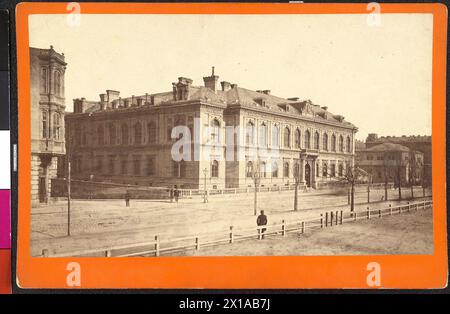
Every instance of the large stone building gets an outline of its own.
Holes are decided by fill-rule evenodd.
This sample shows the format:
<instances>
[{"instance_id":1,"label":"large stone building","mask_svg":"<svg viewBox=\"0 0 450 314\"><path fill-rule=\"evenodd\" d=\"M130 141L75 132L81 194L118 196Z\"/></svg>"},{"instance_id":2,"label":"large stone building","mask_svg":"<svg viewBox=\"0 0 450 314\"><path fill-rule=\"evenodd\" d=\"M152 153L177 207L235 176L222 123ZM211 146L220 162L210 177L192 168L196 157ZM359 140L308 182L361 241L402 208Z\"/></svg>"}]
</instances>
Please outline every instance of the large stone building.
<instances>
[{"instance_id":1,"label":"large stone building","mask_svg":"<svg viewBox=\"0 0 450 314\"><path fill-rule=\"evenodd\" d=\"M64 59L64 55L56 52L51 46L50 49L46 49L30 48L30 94L31 128L31 200L33 206L43 203L47 203L50 199L51 187L51 179L58 175L58 162L65 152L64 117L65 109L64 86L64 77L66 66Z\"/></svg>"},{"instance_id":2,"label":"large stone building","mask_svg":"<svg viewBox=\"0 0 450 314\"><path fill-rule=\"evenodd\" d=\"M368 180L374 183L393 182L397 185L400 181L402 186L422 184L424 161L424 153L413 150L403 145L386 142L366 148L358 148L356 154L356 160L357 166L363 169L369 176Z\"/></svg>"},{"instance_id":3,"label":"large stone building","mask_svg":"<svg viewBox=\"0 0 450 314\"><path fill-rule=\"evenodd\" d=\"M72 177L78 179L87 179L100 182L114 182L150 186L168 186L177 185L184 188L201 188L205 185L209 188L244 187L252 186L255 172L259 173L261 186L279 186L293 184L296 177L303 184L314 188L337 181L353 163L356 127L345 120L343 116L334 114L310 101L293 98L286 99L271 95L269 90L253 91L225 81L220 82L213 69L212 74L204 78L204 86L194 86L191 79L180 76L169 91L121 98L119 91L109 90L100 95L100 101L89 101L84 98L74 99L74 112L66 115L66 140L72 166ZM171 151L179 136L174 139L172 135L174 126L187 126L193 139L181 138L188 141L195 152L190 160L174 160ZM230 128L237 131L230 134ZM255 171L256 164L261 171Z\"/></svg>"},{"instance_id":4,"label":"large stone building","mask_svg":"<svg viewBox=\"0 0 450 314\"><path fill-rule=\"evenodd\" d=\"M412 151L417 151L423 153L423 182L425 186L431 186L432 178L432 141L431 136L419 136L421 135L413 136L379 136L374 133L370 133L366 139L365 145L368 148L384 143L389 143L398 144L404 146L408 148Z\"/></svg>"}]
</instances>

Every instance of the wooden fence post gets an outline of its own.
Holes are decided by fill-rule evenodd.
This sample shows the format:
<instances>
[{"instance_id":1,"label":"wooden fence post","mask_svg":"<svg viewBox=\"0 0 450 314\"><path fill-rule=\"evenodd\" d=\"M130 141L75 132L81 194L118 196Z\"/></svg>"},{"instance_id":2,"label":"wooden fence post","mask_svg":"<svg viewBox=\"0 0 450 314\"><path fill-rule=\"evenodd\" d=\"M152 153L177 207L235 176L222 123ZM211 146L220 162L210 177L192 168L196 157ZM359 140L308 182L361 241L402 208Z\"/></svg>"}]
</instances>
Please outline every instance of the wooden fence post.
<instances>
[{"instance_id":1,"label":"wooden fence post","mask_svg":"<svg viewBox=\"0 0 450 314\"><path fill-rule=\"evenodd\" d=\"M340 213L340 223L342 226L343 222L343 210L341 210Z\"/></svg>"},{"instance_id":2,"label":"wooden fence post","mask_svg":"<svg viewBox=\"0 0 450 314\"><path fill-rule=\"evenodd\" d=\"M321 219L320 217L321 228L325 227L324 226L323 213L321 214L320 215Z\"/></svg>"},{"instance_id":3,"label":"wooden fence post","mask_svg":"<svg viewBox=\"0 0 450 314\"><path fill-rule=\"evenodd\" d=\"M328 227L328 212L326 212L325 215L325 227Z\"/></svg>"},{"instance_id":4,"label":"wooden fence post","mask_svg":"<svg viewBox=\"0 0 450 314\"><path fill-rule=\"evenodd\" d=\"M367 208L367 219L370 219L370 209L368 205Z\"/></svg>"},{"instance_id":5,"label":"wooden fence post","mask_svg":"<svg viewBox=\"0 0 450 314\"><path fill-rule=\"evenodd\" d=\"M286 230L285 221L283 218L282 223L282 236L285 236L286 234Z\"/></svg>"},{"instance_id":6,"label":"wooden fence post","mask_svg":"<svg viewBox=\"0 0 450 314\"><path fill-rule=\"evenodd\" d=\"M111 250L106 250L105 253L105 257L111 257Z\"/></svg>"},{"instance_id":7,"label":"wooden fence post","mask_svg":"<svg viewBox=\"0 0 450 314\"><path fill-rule=\"evenodd\" d=\"M392 206L393 205L389 204L389 214L391 217L392 213Z\"/></svg>"},{"instance_id":8,"label":"wooden fence post","mask_svg":"<svg viewBox=\"0 0 450 314\"><path fill-rule=\"evenodd\" d=\"M411 207L410 202L407 202L408 208L408 212L410 212Z\"/></svg>"},{"instance_id":9,"label":"wooden fence post","mask_svg":"<svg viewBox=\"0 0 450 314\"><path fill-rule=\"evenodd\" d=\"M234 239L233 232L233 226L230 226L230 231L229 235L230 241L229 239L230 243L233 243Z\"/></svg>"},{"instance_id":10,"label":"wooden fence post","mask_svg":"<svg viewBox=\"0 0 450 314\"><path fill-rule=\"evenodd\" d=\"M330 225L332 228L333 225L334 217L334 213L332 210L330 213Z\"/></svg>"},{"instance_id":11,"label":"wooden fence post","mask_svg":"<svg viewBox=\"0 0 450 314\"><path fill-rule=\"evenodd\" d=\"M195 238L196 250L199 250L200 248L200 241L198 236Z\"/></svg>"},{"instance_id":12,"label":"wooden fence post","mask_svg":"<svg viewBox=\"0 0 450 314\"><path fill-rule=\"evenodd\" d=\"M348 189L348 205L350 205L351 195L350 189Z\"/></svg>"},{"instance_id":13,"label":"wooden fence post","mask_svg":"<svg viewBox=\"0 0 450 314\"><path fill-rule=\"evenodd\" d=\"M336 214L335 221L335 225L338 225L339 213L339 211L336 211L335 216Z\"/></svg>"},{"instance_id":14,"label":"wooden fence post","mask_svg":"<svg viewBox=\"0 0 450 314\"><path fill-rule=\"evenodd\" d=\"M306 222L302 221L301 226L302 230L301 228L302 231L302 234L306 233L305 232L305 223Z\"/></svg>"},{"instance_id":15,"label":"wooden fence post","mask_svg":"<svg viewBox=\"0 0 450 314\"><path fill-rule=\"evenodd\" d=\"M382 216L382 209L379 209L379 218L383 217Z\"/></svg>"},{"instance_id":16,"label":"wooden fence post","mask_svg":"<svg viewBox=\"0 0 450 314\"><path fill-rule=\"evenodd\" d=\"M155 256L160 256L160 251L159 253L160 247L159 237L157 234L155 237L156 244L155 242Z\"/></svg>"},{"instance_id":17,"label":"wooden fence post","mask_svg":"<svg viewBox=\"0 0 450 314\"><path fill-rule=\"evenodd\" d=\"M354 221L357 221L357 213L355 210L354 215Z\"/></svg>"}]
</instances>

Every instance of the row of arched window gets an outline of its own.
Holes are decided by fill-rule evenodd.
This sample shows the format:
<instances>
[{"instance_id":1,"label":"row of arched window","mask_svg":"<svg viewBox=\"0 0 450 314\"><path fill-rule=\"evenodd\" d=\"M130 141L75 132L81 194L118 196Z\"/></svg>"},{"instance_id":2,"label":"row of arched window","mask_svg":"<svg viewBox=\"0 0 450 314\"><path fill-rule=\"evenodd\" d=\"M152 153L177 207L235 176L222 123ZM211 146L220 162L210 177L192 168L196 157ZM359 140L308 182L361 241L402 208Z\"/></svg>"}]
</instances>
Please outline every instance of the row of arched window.
<instances>
[{"instance_id":1,"label":"row of arched window","mask_svg":"<svg viewBox=\"0 0 450 314\"><path fill-rule=\"evenodd\" d=\"M322 177L334 177L338 176L340 177L344 176L344 167L343 163L338 163L338 167L336 172L336 164L331 162L328 169L328 162L323 161L322 166ZM260 169L258 174L253 161L247 161L246 166L246 178L253 178L257 173L260 178L266 178L268 173L267 162L260 162ZM270 170L272 178L278 178L278 161L274 160L273 159ZM283 169L283 177L288 178L290 175L290 164L288 161L284 161L282 165ZM300 165L297 161L293 166L293 173L294 177L298 176L300 172ZM319 167L319 163L316 163L316 176L320 176Z\"/></svg>"},{"instance_id":2,"label":"row of arched window","mask_svg":"<svg viewBox=\"0 0 450 314\"><path fill-rule=\"evenodd\" d=\"M303 140L303 147L301 146L302 138L301 129L296 128L294 132L294 146L291 145L291 130L287 125L283 130L282 139L284 148L302 148L320 150L320 136L317 130L313 135L309 129L305 131ZM351 153L351 140L350 136L346 136L345 141L343 135L341 135L337 138L335 134L332 134L330 141L327 133L323 133L322 140L322 150L327 151L335 151L344 152L344 140L345 142L345 152ZM254 122L250 121L246 124L245 137L245 141L246 145L256 145L256 130ZM258 144L261 146L268 146L268 129L267 124L263 123L259 125L258 136ZM280 147L279 138L279 127L275 124L272 129L271 143L272 147Z\"/></svg>"}]
</instances>

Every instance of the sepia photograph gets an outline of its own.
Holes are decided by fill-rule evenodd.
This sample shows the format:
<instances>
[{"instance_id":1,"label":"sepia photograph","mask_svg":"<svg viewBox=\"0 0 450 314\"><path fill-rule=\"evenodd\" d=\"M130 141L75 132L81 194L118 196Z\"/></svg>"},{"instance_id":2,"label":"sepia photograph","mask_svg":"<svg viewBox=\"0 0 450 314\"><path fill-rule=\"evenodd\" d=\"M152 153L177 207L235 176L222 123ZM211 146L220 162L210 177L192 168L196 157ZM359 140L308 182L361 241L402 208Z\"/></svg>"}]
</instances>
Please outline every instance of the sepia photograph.
<instances>
[{"instance_id":1,"label":"sepia photograph","mask_svg":"<svg viewBox=\"0 0 450 314\"><path fill-rule=\"evenodd\" d=\"M366 14L118 14L35 14L29 16L29 63L31 131L31 171L30 254L34 257L124 257L199 256L316 256L418 254L433 254L432 145L432 91L433 15L424 13L399 13L374 16Z\"/></svg>"}]
</instances>

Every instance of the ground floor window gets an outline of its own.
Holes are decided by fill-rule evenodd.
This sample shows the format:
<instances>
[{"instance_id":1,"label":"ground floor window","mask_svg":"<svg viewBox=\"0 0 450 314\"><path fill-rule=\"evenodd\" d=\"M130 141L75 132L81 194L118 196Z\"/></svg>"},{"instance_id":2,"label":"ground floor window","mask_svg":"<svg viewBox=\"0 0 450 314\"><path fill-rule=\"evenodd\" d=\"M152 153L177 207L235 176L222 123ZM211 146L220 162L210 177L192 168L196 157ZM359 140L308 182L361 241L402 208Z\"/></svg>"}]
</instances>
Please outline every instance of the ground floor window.
<instances>
[{"instance_id":1,"label":"ground floor window","mask_svg":"<svg viewBox=\"0 0 450 314\"><path fill-rule=\"evenodd\" d=\"M322 175L323 177L327 177L328 175L328 167L326 162L324 162L322 166Z\"/></svg>"},{"instance_id":2,"label":"ground floor window","mask_svg":"<svg viewBox=\"0 0 450 314\"><path fill-rule=\"evenodd\" d=\"M251 178L253 175L253 165L252 161L248 161L246 165L246 176L247 178Z\"/></svg>"},{"instance_id":3,"label":"ground floor window","mask_svg":"<svg viewBox=\"0 0 450 314\"><path fill-rule=\"evenodd\" d=\"M289 177L289 163L287 162L285 162L283 166L283 176L285 177Z\"/></svg>"},{"instance_id":4,"label":"ground floor window","mask_svg":"<svg viewBox=\"0 0 450 314\"><path fill-rule=\"evenodd\" d=\"M154 175L155 171L155 160L154 156L147 156L147 175L152 176L150 175Z\"/></svg>"},{"instance_id":5,"label":"ground floor window","mask_svg":"<svg viewBox=\"0 0 450 314\"><path fill-rule=\"evenodd\" d=\"M138 158L136 158L133 163L134 172L134 176L135 175L137 176L141 174L141 160Z\"/></svg>"},{"instance_id":6,"label":"ground floor window","mask_svg":"<svg viewBox=\"0 0 450 314\"><path fill-rule=\"evenodd\" d=\"M261 173L261 177L266 178L266 162L262 162L261 165L261 170L260 168Z\"/></svg>"},{"instance_id":7,"label":"ground floor window","mask_svg":"<svg viewBox=\"0 0 450 314\"><path fill-rule=\"evenodd\" d=\"M219 164L217 160L213 160L211 164L211 177L217 178L219 175Z\"/></svg>"},{"instance_id":8,"label":"ground floor window","mask_svg":"<svg viewBox=\"0 0 450 314\"><path fill-rule=\"evenodd\" d=\"M331 177L335 177L336 175L336 169L335 164L331 164L331 174L330 172Z\"/></svg>"},{"instance_id":9,"label":"ground floor window","mask_svg":"<svg viewBox=\"0 0 450 314\"><path fill-rule=\"evenodd\" d=\"M121 161L121 174L127 174L127 159L126 161L125 159Z\"/></svg>"},{"instance_id":10,"label":"ground floor window","mask_svg":"<svg viewBox=\"0 0 450 314\"><path fill-rule=\"evenodd\" d=\"M115 172L115 158L114 156L110 156L109 159L109 164L108 166L109 172L112 176Z\"/></svg>"},{"instance_id":11,"label":"ground floor window","mask_svg":"<svg viewBox=\"0 0 450 314\"><path fill-rule=\"evenodd\" d=\"M272 161L272 177L274 178L278 178L278 165L277 161Z\"/></svg>"}]
</instances>

